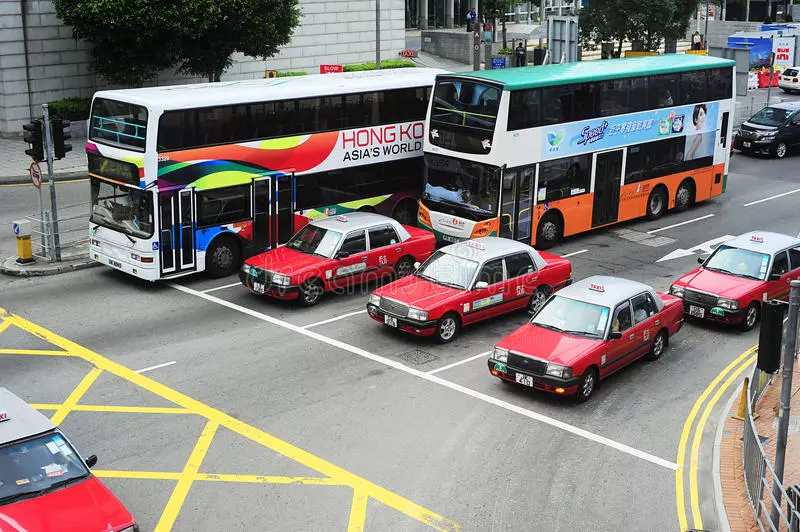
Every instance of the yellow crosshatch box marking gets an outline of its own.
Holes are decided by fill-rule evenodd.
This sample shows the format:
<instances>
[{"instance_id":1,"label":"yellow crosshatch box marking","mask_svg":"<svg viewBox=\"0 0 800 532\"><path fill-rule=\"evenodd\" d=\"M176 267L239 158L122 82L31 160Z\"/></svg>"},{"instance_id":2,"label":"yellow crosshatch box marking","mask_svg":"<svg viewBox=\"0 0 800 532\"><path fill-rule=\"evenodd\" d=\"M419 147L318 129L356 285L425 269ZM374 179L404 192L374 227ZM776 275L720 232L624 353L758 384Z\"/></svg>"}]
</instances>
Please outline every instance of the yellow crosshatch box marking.
<instances>
[{"instance_id":1,"label":"yellow crosshatch box marking","mask_svg":"<svg viewBox=\"0 0 800 532\"><path fill-rule=\"evenodd\" d=\"M269 434L104 357L16 315L8 313L0 307L0 334L12 327L25 331L59 348L51 350L1 348L0 355L43 356L63 356L83 359L93 366L62 404L32 404L39 410L53 412L51 419L58 425L72 412L101 412L173 415L197 415L206 419L206 424L181 472L101 470L93 470L97 476L103 478L168 480L177 482L156 527L158 532L171 530L191 489L194 482L219 482L265 484L288 484L330 486L350 486L353 490L347 531L364 531L369 498L377 501L440 531L461 531L460 525L409 500ZM261 475L199 473L206 454L217 432L221 426L320 473L321 477L296 477ZM100 375L105 372L120 377L173 403L177 407L147 407L80 404L81 399Z\"/></svg>"}]
</instances>

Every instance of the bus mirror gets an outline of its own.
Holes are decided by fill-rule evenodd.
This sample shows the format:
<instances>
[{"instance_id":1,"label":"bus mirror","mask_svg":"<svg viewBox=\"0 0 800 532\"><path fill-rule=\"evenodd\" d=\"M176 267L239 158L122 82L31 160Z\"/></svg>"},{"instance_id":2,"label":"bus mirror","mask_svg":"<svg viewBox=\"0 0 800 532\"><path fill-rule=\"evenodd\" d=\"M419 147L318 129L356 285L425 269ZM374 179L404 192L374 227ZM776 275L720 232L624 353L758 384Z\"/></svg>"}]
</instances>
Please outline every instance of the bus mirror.
<instances>
[{"instance_id":1,"label":"bus mirror","mask_svg":"<svg viewBox=\"0 0 800 532\"><path fill-rule=\"evenodd\" d=\"M474 288L477 290L487 289L488 287L489 286L487 282L483 281L480 281L476 283Z\"/></svg>"}]
</instances>

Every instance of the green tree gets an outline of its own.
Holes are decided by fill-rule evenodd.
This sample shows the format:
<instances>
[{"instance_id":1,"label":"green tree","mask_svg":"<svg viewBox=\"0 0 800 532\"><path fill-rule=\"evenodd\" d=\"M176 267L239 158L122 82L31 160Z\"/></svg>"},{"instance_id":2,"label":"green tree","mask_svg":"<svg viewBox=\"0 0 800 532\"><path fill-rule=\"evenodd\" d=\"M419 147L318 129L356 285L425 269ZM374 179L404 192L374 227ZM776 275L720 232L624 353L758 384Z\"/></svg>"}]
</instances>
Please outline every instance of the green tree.
<instances>
[{"instance_id":1,"label":"green tree","mask_svg":"<svg viewBox=\"0 0 800 532\"><path fill-rule=\"evenodd\" d=\"M221 76L232 64L232 54L238 52L255 57L267 58L277 53L278 47L289 43L293 31L300 22L300 11L297 0L219 0L215 4L202 29L183 36L180 48L180 71L189 74L206 76L211 81L219 81Z\"/></svg>"},{"instance_id":2,"label":"green tree","mask_svg":"<svg viewBox=\"0 0 800 532\"><path fill-rule=\"evenodd\" d=\"M111 83L127 86L140 86L143 82L156 76L159 71L174 66L178 60L181 35L202 28L214 5L213 0L183 0L179 1L159 0L53 0L57 15L67 24L72 25L74 37L88 40L92 45L93 66L96 72Z\"/></svg>"}]
</instances>

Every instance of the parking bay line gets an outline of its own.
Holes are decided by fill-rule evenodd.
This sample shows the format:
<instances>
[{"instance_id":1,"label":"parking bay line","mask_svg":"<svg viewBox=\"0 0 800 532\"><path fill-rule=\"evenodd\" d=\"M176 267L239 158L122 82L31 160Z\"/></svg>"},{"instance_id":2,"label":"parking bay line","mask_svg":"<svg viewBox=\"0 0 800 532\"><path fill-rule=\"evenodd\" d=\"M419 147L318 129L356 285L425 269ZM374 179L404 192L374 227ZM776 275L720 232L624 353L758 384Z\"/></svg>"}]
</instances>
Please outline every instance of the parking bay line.
<instances>
[{"instance_id":1,"label":"parking bay line","mask_svg":"<svg viewBox=\"0 0 800 532\"><path fill-rule=\"evenodd\" d=\"M647 234L654 234L666 230L696 222L702 220L710 218L716 216L713 214L709 214L704 216L703 216L682 222L674 224L668 226L653 230L647 232Z\"/></svg>"},{"instance_id":2,"label":"parking bay line","mask_svg":"<svg viewBox=\"0 0 800 532\"><path fill-rule=\"evenodd\" d=\"M428 375L430 375L447 370L483 357L486 357L492 353L491 351L487 351L460 361L455 362L445 366L427 372Z\"/></svg>"},{"instance_id":3,"label":"parking bay line","mask_svg":"<svg viewBox=\"0 0 800 532\"><path fill-rule=\"evenodd\" d=\"M400 362L383 357L362 349L289 323L231 302L173 283L169 285L178 290L241 313L303 335L351 353L374 361L458 392L476 399L559 429L671 470L678 470L677 464L651 454L547 416L518 406L436 376L406 366Z\"/></svg>"},{"instance_id":4,"label":"parking bay line","mask_svg":"<svg viewBox=\"0 0 800 532\"><path fill-rule=\"evenodd\" d=\"M134 372L139 374L147 372L153 370L158 369L172 365L176 364L176 361L172 361L164 363L148 367L138 370Z\"/></svg>"},{"instance_id":5,"label":"parking bay line","mask_svg":"<svg viewBox=\"0 0 800 532\"><path fill-rule=\"evenodd\" d=\"M236 286L240 286L242 284L239 282L235 283L233 283L209 289L202 291L204 293L208 293L229 288Z\"/></svg>"},{"instance_id":6,"label":"parking bay line","mask_svg":"<svg viewBox=\"0 0 800 532\"><path fill-rule=\"evenodd\" d=\"M318 322L303 326L302 328L306 329L330 323L349 317L362 314L367 312L366 308L365 310L356 311L332 318Z\"/></svg>"},{"instance_id":7,"label":"parking bay line","mask_svg":"<svg viewBox=\"0 0 800 532\"><path fill-rule=\"evenodd\" d=\"M765 198L748 203L744 204L745 207L751 206L782 197L799 192L800 192L800 188Z\"/></svg>"}]
</instances>

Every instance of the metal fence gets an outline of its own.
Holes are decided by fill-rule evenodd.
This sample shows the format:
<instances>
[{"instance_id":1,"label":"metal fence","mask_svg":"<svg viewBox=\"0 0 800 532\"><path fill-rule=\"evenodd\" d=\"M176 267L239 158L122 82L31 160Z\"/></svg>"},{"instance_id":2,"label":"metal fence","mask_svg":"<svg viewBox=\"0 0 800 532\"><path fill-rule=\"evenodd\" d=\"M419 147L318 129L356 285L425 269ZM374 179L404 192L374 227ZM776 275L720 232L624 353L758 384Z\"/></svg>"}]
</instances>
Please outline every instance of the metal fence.
<instances>
[{"instance_id":1,"label":"metal fence","mask_svg":"<svg viewBox=\"0 0 800 532\"><path fill-rule=\"evenodd\" d=\"M88 239L89 213L89 202L67 205L58 205L58 218L54 221L51 210L45 210L39 216L33 215L25 216L31 223L31 240L34 256L44 261L55 262L64 258L69 255L86 251L86 243Z\"/></svg>"}]
</instances>

